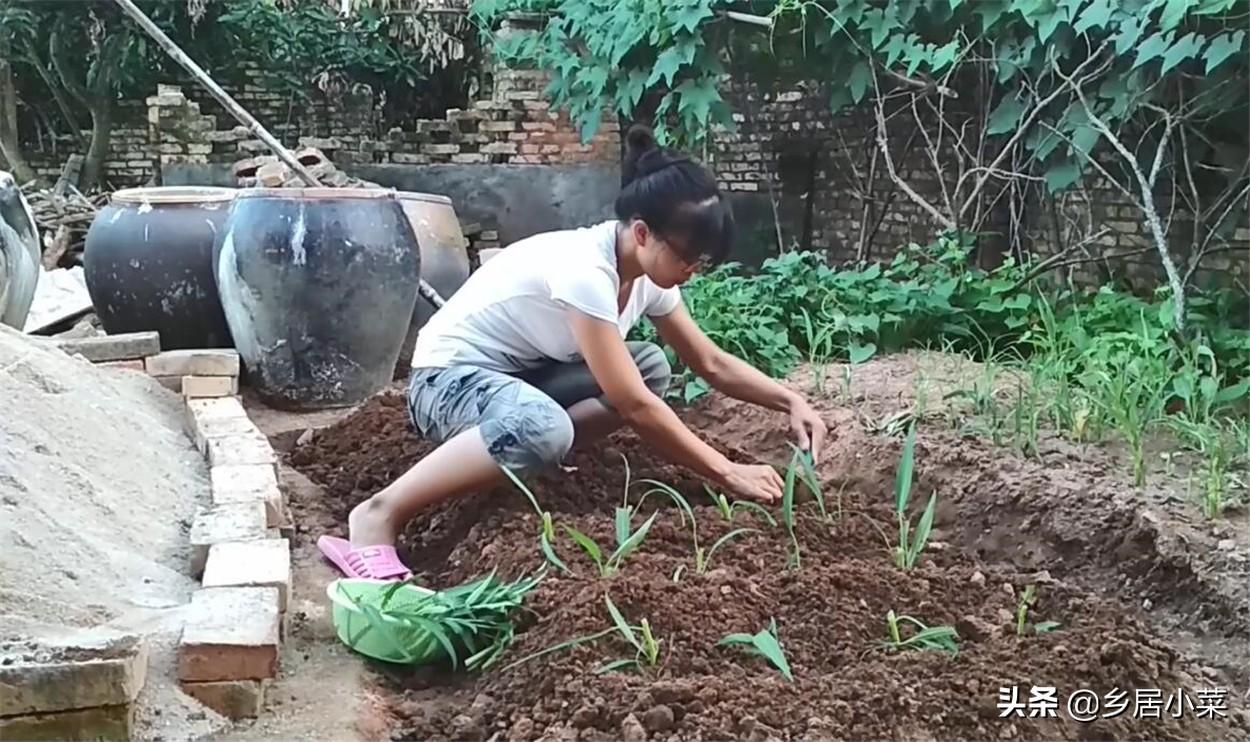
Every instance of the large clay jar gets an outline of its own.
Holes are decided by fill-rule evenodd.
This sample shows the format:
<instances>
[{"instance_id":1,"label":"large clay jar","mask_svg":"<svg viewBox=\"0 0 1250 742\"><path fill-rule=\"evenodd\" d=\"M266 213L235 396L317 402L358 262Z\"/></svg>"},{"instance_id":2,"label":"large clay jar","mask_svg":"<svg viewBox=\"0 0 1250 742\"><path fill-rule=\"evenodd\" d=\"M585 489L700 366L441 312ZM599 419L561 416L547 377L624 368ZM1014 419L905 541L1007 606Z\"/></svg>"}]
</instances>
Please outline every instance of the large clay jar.
<instances>
[{"instance_id":1,"label":"large clay jar","mask_svg":"<svg viewBox=\"0 0 1250 742\"><path fill-rule=\"evenodd\" d=\"M158 331L163 349L232 347L231 336L219 301L213 275L213 247L222 230L237 189L208 187L152 187L120 190L112 194L110 201L95 217L86 235L83 261L85 284L103 329L110 334L144 331Z\"/></svg>"},{"instance_id":2,"label":"large clay jar","mask_svg":"<svg viewBox=\"0 0 1250 742\"><path fill-rule=\"evenodd\" d=\"M222 305L245 370L245 379L269 405L280 409L305 410L350 406L362 401L389 384L417 297L421 261L414 234L393 191L377 189L296 188L240 190L215 251L216 279Z\"/></svg>"},{"instance_id":3,"label":"large clay jar","mask_svg":"<svg viewBox=\"0 0 1250 742\"><path fill-rule=\"evenodd\" d=\"M467 243L450 198L440 195L398 190L397 196L415 234L419 247L422 278L445 300L463 285L470 273ZM436 311L436 307L427 299L419 296L396 364L394 378L407 378L411 368L411 360L418 332Z\"/></svg>"}]
</instances>

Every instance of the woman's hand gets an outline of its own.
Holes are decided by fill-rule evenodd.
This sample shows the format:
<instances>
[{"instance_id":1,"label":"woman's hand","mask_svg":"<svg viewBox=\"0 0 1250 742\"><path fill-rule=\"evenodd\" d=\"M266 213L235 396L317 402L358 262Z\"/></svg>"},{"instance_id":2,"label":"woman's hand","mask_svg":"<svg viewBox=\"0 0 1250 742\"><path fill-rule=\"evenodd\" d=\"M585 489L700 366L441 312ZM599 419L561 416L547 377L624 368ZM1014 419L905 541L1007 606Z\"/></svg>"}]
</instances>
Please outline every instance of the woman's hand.
<instances>
[{"instance_id":1,"label":"woman's hand","mask_svg":"<svg viewBox=\"0 0 1250 742\"><path fill-rule=\"evenodd\" d=\"M790 419L792 430L799 442L799 446L810 453L813 463L817 462L817 457L822 448L827 432L827 426L811 406L803 398L795 398L790 407Z\"/></svg>"},{"instance_id":2,"label":"woman's hand","mask_svg":"<svg viewBox=\"0 0 1250 742\"><path fill-rule=\"evenodd\" d=\"M764 465L732 464L721 480L722 486L740 496L749 499L765 503L772 503L782 498L784 482L782 478L772 466Z\"/></svg>"}]
</instances>

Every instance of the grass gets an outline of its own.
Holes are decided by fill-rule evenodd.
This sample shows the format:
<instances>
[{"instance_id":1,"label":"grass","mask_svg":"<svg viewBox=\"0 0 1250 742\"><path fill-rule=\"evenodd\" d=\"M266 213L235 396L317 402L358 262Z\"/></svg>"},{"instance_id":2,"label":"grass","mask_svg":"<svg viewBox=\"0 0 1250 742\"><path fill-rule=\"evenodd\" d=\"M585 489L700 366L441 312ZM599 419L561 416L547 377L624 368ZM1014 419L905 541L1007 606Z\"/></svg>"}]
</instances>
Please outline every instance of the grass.
<instances>
[{"instance_id":1,"label":"grass","mask_svg":"<svg viewBox=\"0 0 1250 742\"><path fill-rule=\"evenodd\" d=\"M1036 586L1030 583L1024 590L1018 603L1016 615L1016 634L1023 637L1030 627L1027 621L1029 612L1036 601ZM1059 627L1060 623L1053 621L1044 621L1031 625L1033 633L1047 633Z\"/></svg>"}]
</instances>

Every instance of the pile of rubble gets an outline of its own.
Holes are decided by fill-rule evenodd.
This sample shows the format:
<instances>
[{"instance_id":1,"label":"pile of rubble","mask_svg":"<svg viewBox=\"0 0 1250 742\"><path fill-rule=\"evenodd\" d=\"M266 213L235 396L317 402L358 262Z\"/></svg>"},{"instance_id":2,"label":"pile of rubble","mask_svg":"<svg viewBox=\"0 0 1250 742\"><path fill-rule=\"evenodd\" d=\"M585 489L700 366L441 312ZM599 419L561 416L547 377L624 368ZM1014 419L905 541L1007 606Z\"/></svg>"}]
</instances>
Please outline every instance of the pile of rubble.
<instances>
[{"instance_id":1,"label":"pile of rubble","mask_svg":"<svg viewBox=\"0 0 1250 742\"><path fill-rule=\"evenodd\" d=\"M233 171L239 188L260 187L307 187L307 183L291 168L274 155L262 155L239 160L234 164ZM318 148L308 147L293 153L294 158L311 173L323 186L343 188L380 188L379 184L349 176L341 170Z\"/></svg>"}]
</instances>

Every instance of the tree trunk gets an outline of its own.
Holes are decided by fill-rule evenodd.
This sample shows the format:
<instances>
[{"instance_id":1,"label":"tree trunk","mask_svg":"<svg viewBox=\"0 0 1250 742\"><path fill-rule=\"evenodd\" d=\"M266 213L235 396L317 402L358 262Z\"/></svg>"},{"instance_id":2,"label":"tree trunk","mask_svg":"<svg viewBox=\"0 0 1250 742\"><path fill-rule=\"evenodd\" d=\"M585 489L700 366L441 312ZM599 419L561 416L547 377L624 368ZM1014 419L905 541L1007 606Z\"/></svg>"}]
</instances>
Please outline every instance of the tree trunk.
<instances>
[{"instance_id":1,"label":"tree trunk","mask_svg":"<svg viewBox=\"0 0 1250 742\"><path fill-rule=\"evenodd\" d=\"M7 38L0 36L0 153L17 182L21 184L37 179L37 175L26 161L21 151L16 112L17 94L12 75L10 50Z\"/></svg>"},{"instance_id":2,"label":"tree trunk","mask_svg":"<svg viewBox=\"0 0 1250 742\"><path fill-rule=\"evenodd\" d=\"M112 102L106 98L94 100L90 110L92 125L92 133L89 148L85 157L80 183L80 187L85 190L97 186L103 186L104 163L107 158L110 148L112 124Z\"/></svg>"}]
</instances>

